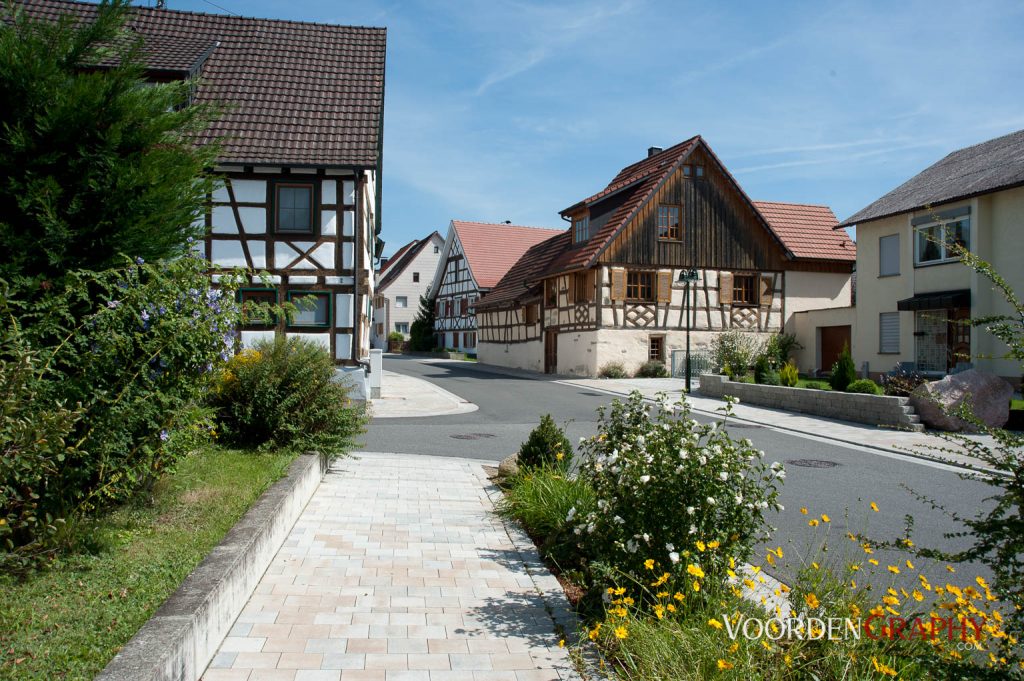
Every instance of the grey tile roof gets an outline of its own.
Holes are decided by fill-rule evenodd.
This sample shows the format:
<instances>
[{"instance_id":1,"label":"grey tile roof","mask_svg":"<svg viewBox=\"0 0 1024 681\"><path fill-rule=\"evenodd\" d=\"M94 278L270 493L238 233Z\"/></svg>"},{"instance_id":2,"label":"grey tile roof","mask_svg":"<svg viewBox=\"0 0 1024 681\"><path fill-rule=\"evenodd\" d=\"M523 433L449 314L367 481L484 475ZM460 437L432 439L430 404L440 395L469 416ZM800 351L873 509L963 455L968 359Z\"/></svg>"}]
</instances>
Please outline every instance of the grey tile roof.
<instances>
[{"instance_id":1,"label":"grey tile roof","mask_svg":"<svg viewBox=\"0 0 1024 681\"><path fill-rule=\"evenodd\" d=\"M837 228L844 227L879 219L929 206L934 206L1024 184L1024 130L1016 132L953 152L938 162L839 224Z\"/></svg>"},{"instance_id":2,"label":"grey tile roof","mask_svg":"<svg viewBox=\"0 0 1024 681\"><path fill-rule=\"evenodd\" d=\"M356 27L200 13L132 6L128 27L144 37L143 52L151 69L182 71L201 61L196 102L215 102L227 105L224 114L200 136L200 142L221 141L220 163L242 164L376 167L382 133L386 29ZM66 13L87 17L95 12L96 4L63 0L21 0L17 3L36 17L53 20ZM200 58L212 47L204 61Z\"/></svg>"}]
</instances>

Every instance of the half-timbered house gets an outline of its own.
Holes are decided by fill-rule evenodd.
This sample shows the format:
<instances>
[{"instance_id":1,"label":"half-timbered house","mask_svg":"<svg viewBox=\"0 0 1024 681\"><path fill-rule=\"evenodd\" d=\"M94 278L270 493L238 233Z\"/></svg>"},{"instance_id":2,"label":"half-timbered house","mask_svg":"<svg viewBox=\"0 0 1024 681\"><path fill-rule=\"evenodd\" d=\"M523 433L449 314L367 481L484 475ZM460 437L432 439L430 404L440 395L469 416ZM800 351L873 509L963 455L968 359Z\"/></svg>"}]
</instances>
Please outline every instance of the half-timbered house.
<instances>
[{"instance_id":1,"label":"half-timbered house","mask_svg":"<svg viewBox=\"0 0 1024 681\"><path fill-rule=\"evenodd\" d=\"M239 267L250 271L252 284L241 291L241 300L283 303L303 299L298 315L270 326L252 325L240 330L243 344L278 333L309 338L326 347L339 364L354 364L369 352L374 261L379 254L381 163L386 29L342 26L191 12L132 6L127 28L142 38L147 76L155 81L196 78L193 102L217 104L224 111L198 138L197 143L219 145L215 172L225 180L213 195L204 220L208 235L203 247L216 272ZM95 12L94 4L59 0L26 0L21 3L30 13L55 20L66 13L86 17Z\"/></svg>"},{"instance_id":2,"label":"half-timbered house","mask_svg":"<svg viewBox=\"0 0 1024 681\"><path fill-rule=\"evenodd\" d=\"M733 329L765 336L782 331L793 314L802 309L849 306L855 247L827 207L752 202L699 135L666 150L651 147L646 158L621 170L605 189L561 211L570 228L530 249L476 308L480 333L478 356L481 362L561 373L595 375L605 363L622 362L630 371L649 360L668 361L672 350L684 346L687 327L691 327L694 347L708 346L715 333Z\"/></svg>"},{"instance_id":3,"label":"half-timbered house","mask_svg":"<svg viewBox=\"0 0 1024 681\"><path fill-rule=\"evenodd\" d=\"M475 306L478 299L493 288L512 266L534 245L560 233L560 230L504 224L482 223L453 220L450 225L431 288L431 293L435 298L435 330L438 346L462 350L470 354L476 354L477 334Z\"/></svg>"}]
</instances>

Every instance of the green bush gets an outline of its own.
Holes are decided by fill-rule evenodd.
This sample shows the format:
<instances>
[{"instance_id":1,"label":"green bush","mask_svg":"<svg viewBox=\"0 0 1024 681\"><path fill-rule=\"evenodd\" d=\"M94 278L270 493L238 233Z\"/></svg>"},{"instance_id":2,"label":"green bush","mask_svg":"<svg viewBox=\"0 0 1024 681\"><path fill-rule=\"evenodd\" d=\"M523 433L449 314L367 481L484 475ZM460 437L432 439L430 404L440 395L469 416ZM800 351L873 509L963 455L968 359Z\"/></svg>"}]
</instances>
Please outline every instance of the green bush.
<instances>
[{"instance_id":1,"label":"green bush","mask_svg":"<svg viewBox=\"0 0 1024 681\"><path fill-rule=\"evenodd\" d=\"M796 364L791 361L789 361L783 365L779 372L780 384L789 387L795 387L799 381L799 372Z\"/></svg>"},{"instance_id":2,"label":"green bush","mask_svg":"<svg viewBox=\"0 0 1024 681\"><path fill-rule=\"evenodd\" d=\"M772 368L771 360L767 354L762 354L757 358L754 368L754 382L758 384L771 385L780 385L780 374Z\"/></svg>"},{"instance_id":3,"label":"green bush","mask_svg":"<svg viewBox=\"0 0 1024 681\"><path fill-rule=\"evenodd\" d=\"M823 381L807 381L803 387L808 389L823 390L831 390L831 386L827 382Z\"/></svg>"},{"instance_id":4,"label":"green bush","mask_svg":"<svg viewBox=\"0 0 1024 681\"><path fill-rule=\"evenodd\" d=\"M337 455L350 445L354 436L360 432L364 419L364 409L353 405L348 395L348 388L336 380L336 368L330 354L321 346L311 341L278 335L236 355L226 364L209 399L209 404L215 409L222 440L234 446L262 448L270 447L320 451L329 455Z\"/></svg>"},{"instance_id":5,"label":"green bush","mask_svg":"<svg viewBox=\"0 0 1024 681\"><path fill-rule=\"evenodd\" d=\"M735 330L715 334L714 338L711 343L711 354L714 367L719 370L726 366L730 367L734 374L741 375L751 366L755 359L761 352L761 342L752 334Z\"/></svg>"},{"instance_id":6,"label":"green bush","mask_svg":"<svg viewBox=\"0 0 1024 681\"><path fill-rule=\"evenodd\" d=\"M621 362L608 362L600 368L598 375L600 378L617 379L627 378L628 376L627 372L624 366Z\"/></svg>"},{"instance_id":7,"label":"green bush","mask_svg":"<svg viewBox=\"0 0 1024 681\"><path fill-rule=\"evenodd\" d=\"M668 572L686 568L686 562L699 563L704 572L722 575L730 557L740 562L748 558L756 542L768 536L763 514L770 508L777 508L778 488L785 473L780 463L766 465L749 440L733 440L721 423L700 424L690 417L689 406L683 402L678 416L669 408L649 405L637 390L624 402L614 400L609 410L601 409L597 435L581 444L580 478L591 485L596 495L596 508L591 513L574 515L572 522L598 563L643 582L650 573L645 563L649 558ZM713 544L718 550L704 554L700 547ZM735 400L727 398L726 419Z\"/></svg>"},{"instance_id":8,"label":"green bush","mask_svg":"<svg viewBox=\"0 0 1024 681\"><path fill-rule=\"evenodd\" d=\"M405 337L402 333L395 331L390 333L389 333L387 337L388 341L392 341L399 342L404 341Z\"/></svg>"},{"instance_id":9,"label":"green bush","mask_svg":"<svg viewBox=\"0 0 1024 681\"><path fill-rule=\"evenodd\" d=\"M636 372L635 377L640 378L663 378L669 376L669 371L663 362L656 360L650 360L641 365Z\"/></svg>"},{"instance_id":10,"label":"green bush","mask_svg":"<svg viewBox=\"0 0 1024 681\"><path fill-rule=\"evenodd\" d=\"M881 389L872 379L859 379L850 383L844 392L851 393L855 393L879 395L883 393Z\"/></svg>"},{"instance_id":11,"label":"green bush","mask_svg":"<svg viewBox=\"0 0 1024 681\"><path fill-rule=\"evenodd\" d=\"M232 295L238 281L226 275L214 290L206 273L207 263L198 257L186 256L154 265L135 263L123 269L96 273L67 273L63 287L25 302L0 291L0 314L12 322L5 327L0 362L4 365L5 405L0 429L12 450L4 466L0 488L8 490L0 500L0 519L20 518L23 499L30 499L35 518L45 520L47 536L34 535L23 526L17 535L6 532L6 562L19 563L52 553L54 534L49 528L64 520L75 520L94 510L123 501L151 483L208 432L209 415L201 406L211 370L233 350L238 311ZM36 430L53 440L29 443L24 438ZM40 469L42 477L32 479L29 469Z\"/></svg>"},{"instance_id":12,"label":"green bush","mask_svg":"<svg viewBox=\"0 0 1024 681\"><path fill-rule=\"evenodd\" d=\"M856 380L856 369L848 345L844 345L843 349L837 360L833 366L829 380L830 385L833 390L841 392L845 391L848 385Z\"/></svg>"},{"instance_id":13,"label":"green bush","mask_svg":"<svg viewBox=\"0 0 1024 681\"><path fill-rule=\"evenodd\" d=\"M573 456L573 449L563 430L556 425L550 414L542 415L539 425L532 430L526 442L522 443L518 455L518 464L525 469L534 469L547 466L566 467Z\"/></svg>"},{"instance_id":14,"label":"green bush","mask_svg":"<svg viewBox=\"0 0 1024 681\"><path fill-rule=\"evenodd\" d=\"M543 555L557 563L562 569L581 566L585 555L585 547L581 545L577 536L570 531L572 521L576 515L588 515L595 507L595 497L593 489L584 481L578 478L569 478L562 471L552 468L538 468L524 471L510 480L504 496L497 506L496 511L504 517L517 519L536 541Z\"/></svg>"},{"instance_id":15,"label":"green bush","mask_svg":"<svg viewBox=\"0 0 1024 681\"><path fill-rule=\"evenodd\" d=\"M780 368L789 362L791 356L794 350L802 348L802 346L797 340L795 335L780 333L770 336L764 346L763 353L768 356L771 363L774 368Z\"/></svg>"}]
</instances>

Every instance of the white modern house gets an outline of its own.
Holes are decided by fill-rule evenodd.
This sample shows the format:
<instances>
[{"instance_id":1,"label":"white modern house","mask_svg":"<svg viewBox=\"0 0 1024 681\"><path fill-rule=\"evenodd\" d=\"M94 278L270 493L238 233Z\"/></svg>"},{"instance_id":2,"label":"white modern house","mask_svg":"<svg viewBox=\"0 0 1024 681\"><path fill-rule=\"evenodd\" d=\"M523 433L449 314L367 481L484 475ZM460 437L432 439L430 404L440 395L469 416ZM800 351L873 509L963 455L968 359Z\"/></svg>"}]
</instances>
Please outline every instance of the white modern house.
<instances>
[{"instance_id":1,"label":"white modern house","mask_svg":"<svg viewBox=\"0 0 1024 681\"><path fill-rule=\"evenodd\" d=\"M436 230L426 238L412 241L404 246L382 265L377 274L376 293L374 297L373 322L371 342L373 348L387 349L389 334L398 332L408 339L411 325L418 313L420 297L428 295L444 244L444 240Z\"/></svg>"}]
</instances>

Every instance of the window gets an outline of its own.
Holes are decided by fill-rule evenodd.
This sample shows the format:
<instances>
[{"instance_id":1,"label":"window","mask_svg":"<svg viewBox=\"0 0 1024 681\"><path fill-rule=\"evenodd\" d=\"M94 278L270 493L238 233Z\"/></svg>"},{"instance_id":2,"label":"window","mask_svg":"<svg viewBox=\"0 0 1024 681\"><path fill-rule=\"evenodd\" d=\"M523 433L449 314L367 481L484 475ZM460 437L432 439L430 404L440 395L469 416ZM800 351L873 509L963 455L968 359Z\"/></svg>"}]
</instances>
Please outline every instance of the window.
<instances>
[{"instance_id":1,"label":"window","mask_svg":"<svg viewBox=\"0 0 1024 681\"><path fill-rule=\"evenodd\" d=\"M558 278L553 278L545 281L545 304L550 307L556 307L558 304L558 291L557 286Z\"/></svg>"},{"instance_id":2,"label":"window","mask_svg":"<svg viewBox=\"0 0 1024 681\"><path fill-rule=\"evenodd\" d=\"M409 332L409 322L396 322L395 325L395 331L407 335Z\"/></svg>"},{"instance_id":3,"label":"window","mask_svg":"<svg viewBox=\"0 0 1024 681\"><path fill-rule=\"evenodd\" d=\"M703 166L697 165L699 166L695 166L695 176L698 178L703 178L704 176L704 170Z\"/></svg>"},{"instance_id":4,"label":"window","mask_svg":"<svg viewBox=\"0 0 1024 681\"><path fill-rule=\"evenodd\" d=\"M757 276L752 274L734 274L733 279L733 300L732 304L735 306L741 306L745 305L749 306L758 305L758 299L756 287Z\"/></svg>"},{"instance_id":5,"label":"window","mask_svg":"<svg viewBox=\"0 0 1024 681\"><path fill-rule=\"evenodd\" d=\"M446 299L444 302L444 314L443 316L447 317L451 317L453 312L453 301L450 299Z\"/></svg>"},{"instance_id":6,"label":"window","mask_svg":"<svg viewBox=\"0 0 1024 681\"><path fill-rule=\"evenodd\" d=\"M643 301L654 301L654 273L646 271L629 271L627 277L626 296L628 300Z\"/></svg>"},{"instance_id":7,"label":"window","mask_svg":"<svg viewBox=\"0 0 1024 681\"><path fill-rule=\"evenodd\" d=\"M268 326L274 324L274 319L266 309L266 305L277 305L277 292L273 289L241 289L238 294L238 300L242 307L243 323L247 325L261 325Z\"/></svg>"},{"instance_id":8,"label":"window","mask_svg":"<svg viewBox=\"0 0 1024 681\"><path fill-rule=\"evenodd\" d=\"M395 308L408 308L408 300L407 296L396 296L395 301Z\"/></svg>"},{"instance_id":9,"label":"window","mask_svg":"<svg viewBox=\"0 0 1024 681\"><path fill-rule=\"evenodd\" d=\"M289 291L287 295L289 301L298 308L291 322L292 326L310 326L323 327L330 326L330 293L326 292L297 290L299 291Z\"/></svg>"},{"instance_id":10,"label":"window","mask_svg":"<svg viewBox=\"0 0 1024 681\"><path fill-rule=\"evenodd\" d=\"M420 280L420 276L419 272L413 272L413 282L418 284Z\"/></svg>"},{"instance_id":11,"label":"window","mask_svg":"<svg viewBox=\"0 0 1024 681\"><path fill-rule=\"evenodd\" d=\"M473 332L464 332L462 335L462 348L475 348L476 344L476 334Z\"/></svg>"},{"instance_id":12,"label":"window","mask_svg":"<svg viewBox=\"0 0 1024 681\"><path fill-rule=\"evenodd\" d=\"M957 258L950 246L955 245L970 249L970 215L955 220L937 221L924 224L915 225L915 263L920 264L925 264L949 261Z\"/></svg>"},{"instance_id":13,"label":"window","mask_svg":"<svg viewBox=\"0 0 1024 681\"><path fill-rule=\"evenodd\" d=\"M279 183L275 187L276 230L283 232L294 232L313 233L313 202L314 188L312 184L291 184Z\"/></svg>"},{"instance_id":14,"label":"window","mask_svg":"<svg viewBox=\"0 0 1024 681\"><path fill-rule=\"evenodd\" d=\"M899 257L900 245L899 234L895 234L879 238L879 276L894 276L900 274L900 268Z\"/></svg>"},{"instance_id":15,"label":"window","mask_svg":"<svg viewBox=\"0 0 1024 681\"><path fill-rule=\"evenodd\" d=\"M704 178L704 170L703 166L699 165L694 166L687 164L682 166L684 177L690 178L691 177Z\"/></svg>"},{"instance_id":16,"label":"window","mask_svg":"<svg viewBox=\"0 0 1024 681\"><path fill-rule=\"evenodd\" d=\"M657 226L659 239L674 240L679 240L682 238L680 217L681 211L681 207L677 205L659 205L657 211Z\"/></svg>"},{"instance_id":17,"label":"window","mask_svg":"<svg viewBox=\"0 0 1024 681\"><path fill-rule=\"evenodd\" d=\"M879 314L879 354L898 354L900 351L900 335L899 312L887 312Z\"/></svg>"},{"instance_id":18,"label":"window","mask_svg":"<svg viewBox=\"0 0 1024 681\"><path fill-rule=\"evenodd\" d=\"M573 274L574 295L573 300L576 302L588 302L594 299L594 286L590 271L587 272L581 272Z\"/></svg>"},{"instance_id":19,"label":"window","mask_svg":"<svg viewBox=\"0 0 1024 681\"><path fill-rule=\"evenodd\" d=\"M440 249L439 246L434 245L433 250L434 254L438 254Z\"/></svg>"},{"instance_id":20,"label":"window","mask_svg":"<svg viewBox=\"0 0 1024 681\"><path fill-rule=\"evenodd\" d=\"M437 301L436 303L436 307L435 316L440 317L442 316L443 310L443 306L441 301Z\"/></svg>"},{"instance_id":21,"label":"window","mask_svg":"<svg viewBox=\"0 0 1024 681\"><path fill-rule=\"evenodd\" d=\"M537 323L539 316L539 306L535 304L525 306L525 323L531 325Z\"/></svg>"},{"instance_id":22,"label":"window","mask_svg":"<svg viewBox=\"0 0 1024 681\"><path fill-rule=\"evenodd\" d=\"M589 215L581 215L572 218L573 239L575 243L581 243L586 241L590 238Z\"/></svg>"},{"instance_id":23,"label":"window","mask_svg":"<svg viewBox=\"0 0 1024 681\"><path fill-rule=\"evenodd\" d=\"M466 316L468 312L468 307L469 307L467 298L461 298L459 301L459 316Z\"/></svg>"},{"instance_id":24,"label":"window","mask_svg":"<svg viewBox=\"0 0 1024 681\"><path fill-rule=\"evenodd\" d=\"M654 361L659 361L664 362L665 356L664 350L665 342L665 336L649 336L649 360Z\"/></svg>"}]
</instances>

